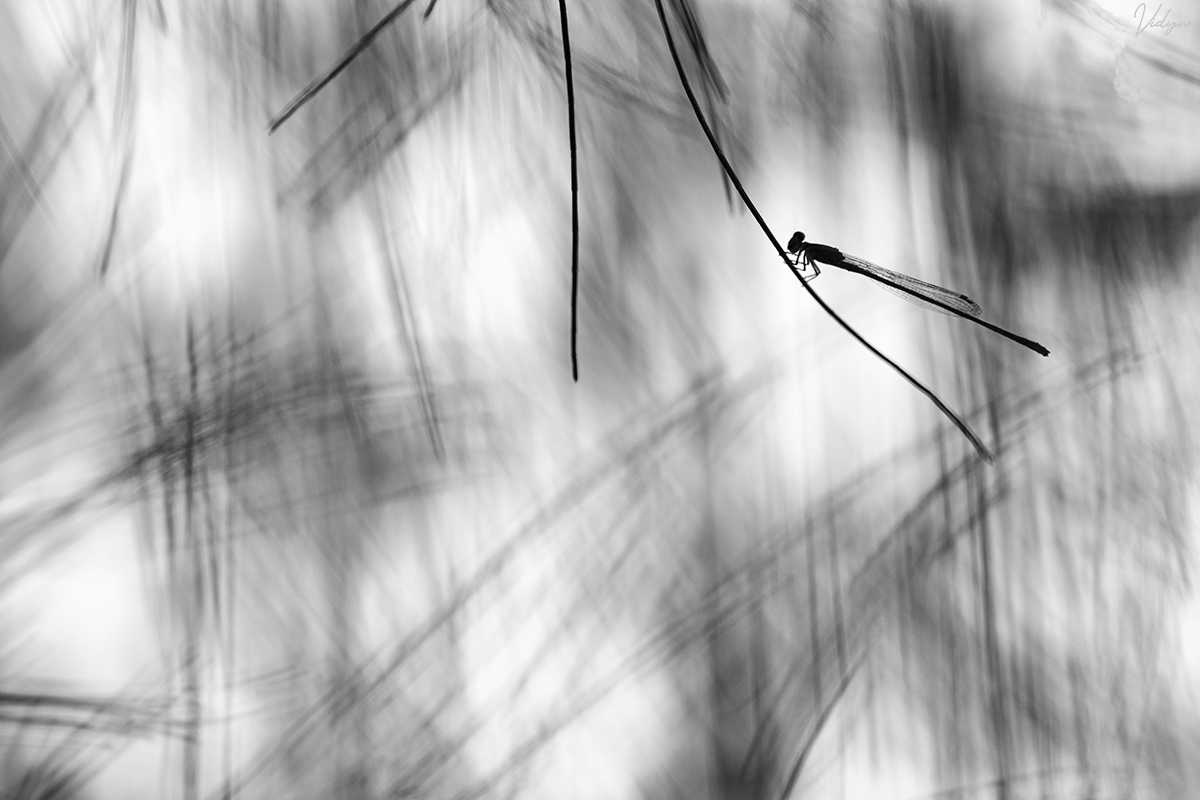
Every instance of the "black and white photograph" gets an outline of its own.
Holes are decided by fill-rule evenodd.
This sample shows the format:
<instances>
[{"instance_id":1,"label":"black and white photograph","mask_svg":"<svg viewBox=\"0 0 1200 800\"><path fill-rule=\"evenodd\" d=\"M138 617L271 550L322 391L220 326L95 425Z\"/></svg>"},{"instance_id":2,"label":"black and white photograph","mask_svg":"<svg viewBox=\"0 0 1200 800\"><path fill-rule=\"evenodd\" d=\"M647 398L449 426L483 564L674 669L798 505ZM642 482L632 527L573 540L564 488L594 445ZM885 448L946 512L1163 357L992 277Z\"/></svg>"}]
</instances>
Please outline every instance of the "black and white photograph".
<instances>
[{"instance_id":1,"label":"black and white photograph","mask_svg":"<svg viewBox=\"0 0 1200 800\"><path fill-rule=\"evenodd\" d=\"M0 800L1190 800L1200 789L1200 0L82 0L0 0Z\"/></svg>"}]
</instances>

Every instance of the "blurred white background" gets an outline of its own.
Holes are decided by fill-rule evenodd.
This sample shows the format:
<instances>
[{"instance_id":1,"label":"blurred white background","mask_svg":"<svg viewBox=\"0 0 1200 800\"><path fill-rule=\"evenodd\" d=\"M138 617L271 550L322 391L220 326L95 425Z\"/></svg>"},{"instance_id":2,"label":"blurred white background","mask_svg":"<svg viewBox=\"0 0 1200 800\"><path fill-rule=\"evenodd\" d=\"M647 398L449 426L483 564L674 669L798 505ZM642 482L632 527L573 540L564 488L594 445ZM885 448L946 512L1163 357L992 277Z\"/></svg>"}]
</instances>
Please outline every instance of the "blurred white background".
<instances>
[{"instance_id":1,"label":"blurred white background","mask_svg":"<svg viewBox=\"0 0 1200 800\"><path fill-rule=\"evenodd\" d=\"M379 1L63 0L0 5L0 797L7 798L825 798L1180 798L1200 794L1200 616L1192 572L1197 547L1194 409L1200 403L1197 250L1200 209L1200 4L939 2L670 0L665 7L691 83L748 193L780 242L793 232L977 299L986 319L1046 345L1045 359L964 321L911 306L859 276L828 268L812 286L853 327L956 410L998 457L988 466L943 414L831 320L794 278L728 184L679 84L653 1L569 3L580 185L579 383L570 380L571 179L559 6L519 1L413 3L270 136L267 123L396 7Z\"/></svg>"}]
</instances>

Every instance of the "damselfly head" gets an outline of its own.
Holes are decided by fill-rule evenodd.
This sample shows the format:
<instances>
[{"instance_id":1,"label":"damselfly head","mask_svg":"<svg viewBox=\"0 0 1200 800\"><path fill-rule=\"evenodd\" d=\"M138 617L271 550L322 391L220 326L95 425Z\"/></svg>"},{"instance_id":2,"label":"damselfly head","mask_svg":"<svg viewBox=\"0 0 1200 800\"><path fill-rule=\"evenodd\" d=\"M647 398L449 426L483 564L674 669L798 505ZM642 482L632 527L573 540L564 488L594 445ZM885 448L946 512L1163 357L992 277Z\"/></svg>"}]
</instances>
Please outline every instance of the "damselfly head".
<instances>
[{"instance_id":1,"label":"damselfly head","mask_svg":"<svg viewBox=\"0 0 1200 800\"><path fill-rule=\"evenodd\" d=\"M790 253L797 254L805 241L805 236L802 232L796 231L789 240L787 248Z\"/></svg>"}]
</instances>

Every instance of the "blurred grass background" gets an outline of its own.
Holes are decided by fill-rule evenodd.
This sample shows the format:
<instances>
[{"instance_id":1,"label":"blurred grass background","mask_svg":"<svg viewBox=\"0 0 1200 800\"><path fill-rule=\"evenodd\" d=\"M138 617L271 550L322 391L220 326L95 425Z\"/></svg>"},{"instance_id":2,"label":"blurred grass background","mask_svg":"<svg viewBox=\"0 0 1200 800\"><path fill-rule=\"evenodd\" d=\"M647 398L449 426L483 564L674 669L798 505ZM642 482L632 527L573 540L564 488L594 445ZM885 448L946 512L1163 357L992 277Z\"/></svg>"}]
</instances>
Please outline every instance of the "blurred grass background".
<instances>
[{"instance_id":1,"label":"blurred grass background","mask_svg":"<svg viewBox=\"0 0 1200 800\"><path fill-rule=\"evenodd\" d=\"M908 798L1181 798L1200 792L1194 559L1197 250L1199 25L1147 26L1133 3L675 1L667 6L689 76L733 166L780 241L793 232L975 297L988 319L1046 344L1046 360L956 319L929 314L834 269L812 286L859 331L956 408L999 456L992 467L918 394L832 324L782 266L724 178L685 100L652 3L569 3L580 164L579 384L569 378L570 186L559 8L523 0L412 5L271 136L266 123L397 7L380 2L84 0L0 7L0 798ZM1200 6L1177 5L1171 22L1200 21Z\"/></svg>"}]
</instances>

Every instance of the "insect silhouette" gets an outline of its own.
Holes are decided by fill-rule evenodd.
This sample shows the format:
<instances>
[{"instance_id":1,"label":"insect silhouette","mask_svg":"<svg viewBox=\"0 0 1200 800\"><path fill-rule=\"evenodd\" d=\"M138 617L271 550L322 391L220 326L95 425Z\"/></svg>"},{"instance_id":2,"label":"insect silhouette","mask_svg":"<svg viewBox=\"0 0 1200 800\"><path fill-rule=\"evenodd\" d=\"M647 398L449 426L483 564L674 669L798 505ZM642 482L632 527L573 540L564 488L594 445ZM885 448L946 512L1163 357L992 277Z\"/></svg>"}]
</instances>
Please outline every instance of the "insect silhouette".
<instances>
[{"instance_id":1,"label":"insect silhouette","mask_svg":"<svg viewBox=\"0 0 1200 800\"><path fill-rule=\"evenodd\" d=\"M884 268L828 245L807 241L804 232L796 231L789 240L787 249L793 257L792 264L798 276L806 282L818 277L821 272L818 263L865 276L889 291L919 306L943 313L960 316L1013 341L1043 356L1049 356L1049 351L1043 345L981 319L982 309L976 302L964 294ZM795 268L803 266L811 269L811 275L802 274L807 271Z\"/></svg>"}]
</instances>

